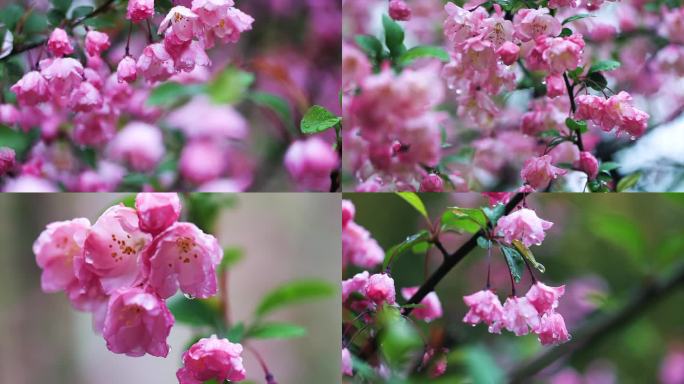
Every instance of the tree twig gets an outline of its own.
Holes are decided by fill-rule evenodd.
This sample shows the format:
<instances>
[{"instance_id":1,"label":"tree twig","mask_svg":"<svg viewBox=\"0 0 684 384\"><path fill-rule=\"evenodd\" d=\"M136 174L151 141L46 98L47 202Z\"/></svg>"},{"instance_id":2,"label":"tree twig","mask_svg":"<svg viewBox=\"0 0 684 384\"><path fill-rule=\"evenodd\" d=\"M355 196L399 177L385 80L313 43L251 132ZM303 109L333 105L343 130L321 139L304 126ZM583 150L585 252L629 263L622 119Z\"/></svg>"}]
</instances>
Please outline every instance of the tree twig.
<instances>
[{"instance_id":1,"label":"tree twig","mask_svg":"<svg viewBox=\"0 0 684 384\"><path fill-rule=\"evenodd\" d=\"M574 332L573 339L566 343L547 350L515 367L508 374L509 382L514 384L528 382L531 377L561 358L569 358L580 351L585 350L600 342L607 336L623 327L642 314L649 308L675 291L675 288L684 286L684 263L680 263L673 272L647 282L643 288L635 293L633 297L619 310L603 315L588 323Z\"/></svg>"}]
</instances>

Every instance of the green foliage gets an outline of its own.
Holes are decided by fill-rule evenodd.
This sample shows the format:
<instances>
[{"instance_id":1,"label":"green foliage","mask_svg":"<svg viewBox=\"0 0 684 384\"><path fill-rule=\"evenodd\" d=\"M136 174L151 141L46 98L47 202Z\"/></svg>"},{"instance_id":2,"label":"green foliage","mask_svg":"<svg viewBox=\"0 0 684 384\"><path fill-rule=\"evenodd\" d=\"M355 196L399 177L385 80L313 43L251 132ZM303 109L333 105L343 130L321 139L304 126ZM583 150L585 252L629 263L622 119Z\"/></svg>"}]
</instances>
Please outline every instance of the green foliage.
<instances>
[{"instance_id":1,"label":"green foliage","mask_svg":"<svg viewBox=\"0 0 684 384\"><path fill-rule=\"evenodd\" d=\"M525 262L521 254L514 248L504 245L500 246L515 282L519 282L521 278L524 271L525 266Z\"/></svg>"},{"instance_id":2,"label":"green foliage","mask_svg":"<svg viewBox=\"0 0 684 384\"><path fill-rule=\"evenodd\" d=\"M389 365L395 367L401 366L409 361L411 357L421 350L423 345L421 337L408 320L402 317L398 309L386 305L378 315L378 320L381 329L380 338L380 347L382 354Z\"/></svg>"},{"instance_id":3,"label":"green foliage","mask_svg":"<svg viewBox=\"0 0 684 384\"><path fill-rule=\"evenodd\" d=\"M383 264L383 269L386 269L388 266L390 261L393 260L397 256L409 249L411 249L415 246L425 243L430 237L430 233L426 230L422 230L417 233L407 237L404 241L389 248L386 252Z\"/></svg>"},{"instance_id":4,"label":"green foliage","mask_svg":"<svg viewBox=\"0 0 684 384\"><path fill-rule=\"evenodd\" d=\"M357 35L355 38L356 43L359 47L369 58L373 62L377 65L381 60L384 56L384 50L382 42L374 36L370 35Z\"/></svg>"},{"instance_id":5,"label":"green foliage","mask_svg":"<svg viewBox=\"0 0 684 384\"><path fill-rule=\"evenodd\" d=\"M71 19L76 20L86 16L94 11L94 7L90 6L81 6L74 8L71 13Z\"/></svg>"},{"instance_id":6,"label":"green foliage","mask_svg":"<svg viewBox=\"0 0 684 384\"><path fill-rule=\"evenodd\" d=\"M499 366L485 347L478 345L467 347L462 350L457 352L468 373L471 378L473 383L499 384L505 382L504 374Z\"/></svg>"},{"instance_id":7,"label":"green foliage","mask_svg":"<svg viewBox=\"0 0 684 384\"><path fill-rule=\"evenodd\" d=\"M638 182L641 177L641 172L636 172L622 178L618 183L616 188L616 192L623 192L635 186Z\"/></svg>"},{"instance_id":8,"label":"green foliage","mask_svg":"<svg viewBox=\"0 0 684 384\"><path fill-rule=\"evenodd\" d=\"M428 214L426 208L419 195L415 193L411 192L397 192L396 194L407 202L423 216L427 219L429 219Z\"/></svg>"},{"instance_id":9,"label":"green foliage","mask_svg":"<svg viewBox=\"0 0 684 384\"><path fill-rule=\"evenodd\" d=\"M226 333L226 338L230 341L236 343L238 343L242 341L245 335L245 331L246 331L244 323L240 322L238 322L229 329Z\"/></svg>"},{"instance_id":10,"label":"green foliage","mask_svg":"<svg viewBox=\"0 0 684 384\"><path fill-rule=\"evenodd\" d=\"M386 15L382 15L382 20L385 36L385 43L389 51L392 58L398 58L406 52L406 47L404 45L404 38L405 36L403 28L395 21Z\"/></svg>"},{"instance_id":11,"label":"green foliage","mask_svg":"<svg viewBox=\"0 0 684 384\"><path fill-rule=\"evenodd\" d=\"M424 45L414 47L408 50L399 57L398 61L401 66L405 66L409 65L416 60L422 58L436 58L444 62L448 62L450 58L448 52L441 47L433 46L428 46Z\"/></svg>"},{"instance_id":12,"label":"green foliage","mask_svg":"<svg viewBox=\"0 0 684 384\"><path fill-rule=\"evenodd\" d=\"M571 29L567 28L562 28L561 33L560 31L559 37L566 37L571 36L573 32Z\"/></svg>"},{"instance_id":13,"label":"green foliage","mask_svg":"<svg viewBox=\"0 0 684 384\"><path fill-rule=\"evenodd\" d=\"M466 219L471 221L476 224L481 228L486 228L488 220L485 214L482 209L478 208L470 208L450 207L449 210L456 217L462 219Z\"/></svg>"},{"instance_id":14,"label":"green foliage","mask_svg":"<svg viewBox=\"0 0 684 384\"><path fill-rule=\"evenodd\" d=\"M501 203L499 203L493 207L485 207L481 209L489 221L490 227L495 227L498 221L505 213L506 205Z\"/></svg>"},{"instance_id":15,"label":"green foliage","mask_svg":"<svg viewBox=\"0 0 684 384\"><path fill-rule=\"evenodd\" d=\"M207 92L213 101L218 104L236 104L244 98L248 90L253 83L255 79L253 74L242 70L233 66L230 66L220 73L207 87Z\"/></svg>"},{"instance_id":16,"label":"green foliage","mask_svg":"<svg viewBox=\"0 0 684 384\"><path fill-rule=\"evenodd\" d=\"M0 146L3 146L11 148L16 152L17 157L22 158L26 152L31 146L34 138L34 134L29 135L12 129L4 125L0 125Z\"/></svg>"},{"instance_id":17,"label":"green foliage","mask_svg":"<svg viewBox=\"0 0 684 384\"><path fill-rule=\"evenodd\" d=\"M288 101L277 95L264 92L252 92L248 98L257 105L271 110L275 113L284 125L293 132L293 119L291 109Z\"/></svg>"},{"instance_id":18,"label":"green foliage","mask_svg":"<svg viewBox=\"0 0 684 384\"><path fill-rule=\"evenodd\" d=\"M576 120L569 117L565 120L566 127L567 126L570 130L575 131L580 133L584 133L588 131L587 122L582 120Z\"/></svg>"},{"instance_id":19,"label":"green foliage","mask_svg":"<svg viewBox=\"0 0 684 384\"><path fill-rule=\"evenodd\" d=\"M490 249L492 246L492 241L482 236L479 236L477 239L477 245L482 248L485 249Z\"/></svg>"},{"instance_id":20,"label":"green foliage","mask_svg":"<svg viewBox=\"0 0 684 384\"><path fill-rule=\"evenodd\" d=\"M342 121L341 117L336 116L325 108L318 105L314 105L306 112L302 119L300 129L303 134L314 134L319 133L336 126Z\"/></svg>"},{"instance_id":21,"label":"green foliage","mask_svg":"<svg viewBox=\"0 0 684 384\"><path fill-rule=\"evenodd\" d=\"M543 273L545 272L545 267L541 263L537 262L534 255L531 250L520 241L518 240L513 240L512 243L515 248L527 261L530 265L538 270Z\"/></svg>"},{"instance_id":22,"label":"green foliage","mask_svg":"<svg viewBox=\"0 0 684 384\"><path fill-rule=\"evenodd\" d=\"M480 224L468 217L465 217L461 214L456 214L453 210L449 209L443 213L440 223L441 223L441 228L440 226L442 232L471 233L477 233L481 228Z\"/></svg>"},{"instance_id":23,"label":"green foliage","mask_svg":"<svg viewBox=\"0 0 684 384\"><path fill-rule=\"evenodd\" d=\"M639 260L646 250L646 240L638 225L628 218L622 215L613 213L603 213L605 214L595 215L590 217L590 225L595 236L603 240L624 251L634 259Z\"/></svg>"},{"instance_id":24,"label":"green foliage","mask_svg":"<svg viewBox=\"0 0 684 384\"><path fill-rule=\"evenodd\" d=\"M54 8L61 11L64 13L68 11L71 6L72 2L72 0L51 0L51 2Z\"/></svg>"},{"instance_id":25,"label":"green foliage","mask_svg":"<svg viewBox=\"0 0 684 384\"><path fill-rule=\"evenodd\" d=\"M287 339L305 336L307 332L305 328L293 324L272 322L268 323L262 323L256 325L249 330L245 336L246 338L263 339Z\"/></svg>"},{"instance_id":26,"label":"green foliage","mask_svg":"<svg viewBox=\"0 0 684 384\"><path fill-rule=\"evenodd\" d=\"M234 265L241 261L244 257L244 253L243 249L234 247L228 247L223 249L223 258L217 269L217 274L221 274L230 269Z\"/></svg>"},{"instance_id":27,"label":"green foliage","mask_svg":"<svg viewBox=\"0 0 684 384\"><path fill-rule=\"evenodd\" d=\"M235 201L233 195L221 194L199 193L187 194L187 203L188 221L195 223L199 228L208 233L212 233L217 219L222 209L233 205Z\"/></svg>"},{"instance_id":28,"label":"green foliage","mask_svg":"<svg viewBox=\"0 0 684 384\"><path fill-rule=\"evenodd\" d=\"M617 69L621 66L620 62L613 60L602 60L592 64L589 70L589 73L601 72L610 71Z\"/></svg>"},{"instance_id":29,"label":"green foliage","mask_svg":"<svg viewBox=\"0 0 684 384\"><path fill-rule=\"evenodd\" d=\"M215 298L207 299L189 299L182 295L177 295L167 300L168 307L177 322L192 326L205 326L222 329L223 327L223 321L220 309L219 301Z\"/></svg>"},{"instance_id":30,"label":"green foliage","mask_svg":"<svg viewBox=\"0 0 684 384\"><path fill-rule=\"evenodd\" d=\"M6 26L10 30L14 30L18 22L24 13L24 9L20 5L16 4L10 4L0 10L0 22Z\"/></svg>"},{"instance_id":31,"label":"green foliage","mask_svg":"<svg viewBox=\"0 0 684 384\"><path fill-rule=\"evenodd\" d=\"M263 297L255 312L256 317L261 317L277 309L294 304L321 298L330 297L336 293L337 289L328 282L323 280L305 279L288 282L276 288Z\"/></svg>"},{"instance_id":32,"label":"green foliage","mask_svg":"<svg viewBox=\"0 0 684 384\"><path fill-rule=\"evenodd\" d=\"M170 107L178 104L188 99L193 96L204 92L204 86L199 84L191 85L185 85L174 82L167 82L161 84L153 89L146 101L147 106L155 106Z\"/></svg>"},{"instance_id":33,"label":"green foliage","mask_svg":"<svg viewBox=\"0 0 684 384\"><path fill-rule=\"evenodd\" d=\"M615 169L619 168L621 166L617 163L613 162L605 162L600 164L599 169L600 172L608 172Z\"/></svg>"},{"instance_id":34,"label":"green foliage","mask_svg":"<svg viewBox=\"0 0 684 384\"><path fill-rule=\"evenodd\" d=\"M593 17L593 15L584 13L582 14L578 14L571 16L567 18L562 21L562 25L564 25L573 21L574 21L590 17Z\"/></svg>"}]
</instances>

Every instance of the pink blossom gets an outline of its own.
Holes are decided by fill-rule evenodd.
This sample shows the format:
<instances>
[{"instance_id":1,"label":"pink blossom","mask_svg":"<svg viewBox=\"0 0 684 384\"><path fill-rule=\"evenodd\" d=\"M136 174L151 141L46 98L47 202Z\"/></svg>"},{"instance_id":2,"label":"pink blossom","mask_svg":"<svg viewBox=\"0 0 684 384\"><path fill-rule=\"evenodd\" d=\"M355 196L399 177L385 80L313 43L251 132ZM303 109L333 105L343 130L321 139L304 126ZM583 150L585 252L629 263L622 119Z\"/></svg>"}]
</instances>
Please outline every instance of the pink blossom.
<instances>
[{"instance_id":1,"label":"pink blossom","mask_svg":"<svg viewBox=\"0 0 684 384\"><path fill-rule=\"evenodd\" d=\"M358 292L365 293L366 288L368 284L369 276L370 276L368 271L364 271L359 273L348 279L342 281L342 301L345 302L352 293Z\"/></svg>"},{"instance_id":2,"label":"pink blossom","mask_svg":"<svg viewBox=\"0 0 684 384\"><path fill-rule=\"evenodd\" d=\"M175 66L172 58L166 50L163 44L157 43L146 46L136 64L136 72L142 75L149 83L153 83L166 80L175 73Z\"/></svg>"},{"instance_id":3,"label":"pink blossom","mask_svg":"<svg viewBox=\"0 0 684 384\"><path fill-rule=\"evenodd\" d=\"M348 376L353 376L353 365L350 352L347 348L343 348L341 352L341 366L342 374Z\"/></svg>"},{"instance_id":4,"label":"pink blossom","mask_svg":"<svg viewBox=\"0 0 684 384\"><path fill-rule=\"evenodd\" d=\"M570 340L570 336L566 328L564 320L562 316L555 312L547 312L541 318L538 328L534 331L537 335L542 345L559 344L566 342Z\"/></svg>"},{"instance_id":5,"label":"pink blossom","mask_svg":"<svg viewBox=\"0 0 684 384\"><path fill-rule=\"evenodd\" d=\"M632 98L627 92L621 91L621 92L607 99L604 104L603 113L599 118L601 128L605 131L610 131L614 126L618 133L625 132L631 137L639 137L644 133L647 127L649 116L648 114L632 106Z\"/></svg>"},{"instance_id":6,"label":"pink blossom","mask_svg":"<svg viewBox=\"0 0 684 384\"><path fill-rule=\"evenodd\" d=\"M208 338L203 338L191 346L183 355L183 367L178 370L176 374L180 384L200 384L212 379L219 383L223 383L227 380L231 382L236 382L244 380L246 375L241 356L243 349L242 345L238 343L232 343L228 340L224 338L219 339L215 334Z\"/></svg>"},{"instance_id":7,"label":"pink blossom","mask_svg":"<svg viewBox=\"0 0 684 384\"><path fill-rule=\"evenodd\" d=\"M684 351L680 349L671 348L663 360L660 366L659 375L660 382L663 384L680 384L684 383Z\"/></svg>"},{"instance_id":8,"label":"pink blossom","mask_svg":"<svg viewBox=\"0 0 684 384\"><path fill-rule=\"evenodd\" d=\"M14 193L21 192L46 193L59 192L59 188L54 183L44 178L28 174L24 174L14 179L8 179L3 189L3 192L10 192Z\"/></svg>"},{"instance_id":9,"label":"pink blossom","mask_svg":"<svg viewBox=\"0 0 684 384\"><path fill-rule=\"evenodd\" d=\"M540 314L546 313L551 311L558 307L558 301L565 291L565 286L563 285L559 287L551 287L537 281L530 289L525 296L530 304L531 303Z\"/></svg>"},{"instance_id":10,"label":"pink blossom","mask_svg":"<svg viewBox=\"0 0 684 384\"><path fill-rule=\"evenodd\" d=\"M197 139L208 139L214 141L220 139L229 139L240 140L247 137L249 128L246 120L239 112L232 107L227 105L218 105L214 103L206 97L201 96L197 96L186 104L172 112L168 116L167 121L170 126L180 129L187 138L192 140ZM202 119L197 119L197 116L202 116Z\"/></svg>"},{"instance_id":11,"label":"pink blossom","mask_svg":"<svg viewBox=\"0 0 684 384\"><path fill-rule=\"evenodd\" d=\"M419 306L414 309L412 315L417 319L429 322L441 317L443 313L441 303L436 293L431 291L419 304ZM401 294L404 299L408 300L418 291L419 287L409 287L401 289Z\"/></svg>"},{"instance_id":12,"label":"pink blossom","mask_svg":"<svg viewBox=\"0 0 684 384\"><path fill-rule=\"evenodd\" d=\"M161 130L157 127L144 123L134 121L126 125L109 144L108 152L113 160L129 164L131 168L139 172L148 172L153 170L161 160L165 153L165 149Z\"/></svg>"},{"instance_id":13,"label":"pink blossom","mask_svg":"<svg viewBox=\"0 0 684 384\"><path fill-rule=\"evenodd\" d=\"M561 75L551 75L546 77L547 96L553 98L564 95L566 91L566 87L563 79Z\"/></svg>"},{"instance_id":14,"label":"pink blossom","mask_svg":"<svg viewBox=\"0 0 684 384\"><path fill-rule=\"evenodd\" d=\"M41 287L44 292L55 292L64 290L76 280L74 269L74 256L82 252L83 240L90 227L90 223L85 217L72 220L50 223L33 244L33 250L38 266L42 269L41 282Z\"/></svg>"},{"instance_id":15,"label":"pink blossom","mask_svg":"<svg viewBox=\"0 0 684 384\"><path fill-rule=\"evenodd\" d=\"M20 118L20 113L16 106L12 104L0 104L0 124L4 124L10 126L16 124Z\"/></svg>"},{"instance_id":16,"label":"pink blossom","mask_svg":"<svg viewBox=\"0 0 684 384\"><path fill-rule=\"evenodd\" d=\"M372 67L366 55L358 48L347 43L343 42L342 45L342 86L344 90L361 83L363 79L372 73Z\"/></svg>"},{"instance_id":17,"label":"pink blossom","mask_svg":"<svg viewBox=\"0 0 684 384\"><path fill-rule=\"evenodd\" d=\"M442 347L442 350L438 352L439 354L437 358L433 362L430 368L429 373L429 377L433 379L442 376L446 372L447 366L447 359L448 349ZM424 354L422 360L422 365L427 366L433 358L436 352L435 348L429 347L427 351Z\"/></svg>"},{"instance_id":18,"label":"pink blossom","mask_svg":"<svg viewBox=\"0 0 684 384\"><path fill-rule=\"evenodd\" d=\"M48 62L41 62L41 74L47 81L50 91L55 95L67 95L80 84L83 79L84 70L82 64L78 61L72 58L58 58Z\"/></svg>"},{"instance_id":19,"label":"pink blossom","mask_svg":"<svg viewBox=\"0 0 684 384\"><path fill-rule=\"evenodd\" d=\"M211 65L211 61L207 55L201 43L197 41L192 41L176 56L174 58L175 67L177 71L191 72L196 66L202 66L206 67Z\"/></svg>"},{"instance_id":20,"label":"pink blossom","mask_svg":"<svg viewBox=\"0 0 684 384\"><path fill-rule=\"evenodd\" d=\"M513 332L516 336L520 336L528 334L530 329L535 330L539 327L540 321L539 314L533 305L524 297L520 298L516 297L509 297L504 304L503 308L502 321L503 326L509 331Z\"/></svg>"},{"instance_id":21,"label":"pink blossom","mask_svg":"<svg viewBox=\"0 0 684 384\"><path fill-rule=\"evenodd\" d=\"M582 54L585 44L582 35L575 34L566 37L540 38L536 40L538 48L542 53L541 55L547 70L553 74L559 74L565 71L574 69L582 64Z\"/></svg>"},{"instance_id":22,"label":"pink blossom","mask_svg":"<svg viewBox=\"0 0 684 384\"><path fill-rule=\"evenodd\" d=\"M217 39L224 43L234 43L238 41L242 33L252 29L254 18L238 9L233 7L229 7L217 24L209 28L205 28L202 40L207 49L214 46L216 38Z\"/></svg>"},{"instance_id":23,"label":"pink blossom","mask_svg":"<svg viewBox=\"0 0 684 384\"><path fill-rule=\"evenodd\" d=\"M379 305L385 303L392 305L395 304L395 293L394 280L388 275L384 273L370 275L365 291L366 298Z\"/></svg>"},{"instance_id":24,"label":"pink blossom","mask_svg":"<svg viewBox=\"0 0 684 384\"><path fill-rule=\"evenodd\" d=\"M72 137L75 143L80 145L98 147L112 139L116 132L115 119L109 114L97 112L77 113L74 118L74 128L72 132Z\"/></svg>"},{"instance_id":25,"label":"pink blossom","mask_svg":"<svg viewBox=\"0 0 684 384\"><path fill-rule=\"evenodd\" d=\"M121 60L117 66L117 78L119 82L126 82L130 83L135 81L137 77L136 63L134 59L130 56L126 56Z\"/></svg>"},{"instance_id":26,"label":"pink blossom","mask_svg":"<svg viewBox=\"0 0 684 384\"><path fill-rule=\"evenodd\" d=\"M103 100L99 90L92 84L84 81L79 84L72 92L69 99L69 104L72 109L77 112L89 112L95 109L98 109L102 106Z\"/></svg>"},{"instance_id":27,"label":"pink blossom","mask_svg":"<svg viewBox=\"0 0 684 384\"><path fill-rule=\"evenodd\" d=\"M129 0L127 8L127 12L126 17L134 23L138 23L151 17L154 15L154 0Z\"/></svg>"},{"instance_id":28,"label":"pink blossom","mask_svg":"<svg viewBox=\"0 0 684 384\"><path fill-rule=\"evenodd\" d=\"M289 173L300 189L306 190L323 191L329 191L331 182L331 173L339 166L339 159L337 153L333 150L331 145L317 137L312 137L306 140L294 142L287 150L284 160L285 166Z\"/></svg>"},{"instance_id":29,"label":"pink blossom","mask_svg":"<svg viewBox=\"0 0 684 384\"><path fill-rule=\"evenodd\" d=\"M169 37L177 39L182 42L186 42L192 39L199 28L198 23L198 15L191 10L183 6L174 6L168 13L159 25L158 35L165 35L165 39Z\"/></svg>"},{"instance_id":30,"label":"pink blossom","mask_svg":"<svg viewBox=\"0 0 684 384\"><path fill-rule=\"evenodd\" d=\"M683 44L684 42L684 11L679 7L669 9L664 7L663 14L663 22L659 29L660 34L668 38L672 43Z\"/></svg>"},{"instance_id":31,"label":"pink blossom","mask_svg":"<svg viewBox=\"0 0 684 384\"><path fill-rule=\"evenodd\" d=\"M235 5L233 0L193 0L191 10L198 15L200 21L205 25L209 27L213 27L219 24L228 11L229 8Z\"/></svg>"},{"instance_id":32,"label":"pink blossom","mask_svg":"<svg viewBox=\"0 0 684 384\"><path fill-rule=\"evenodd\" d=\"M7 147L0 147L0 177L7 173L11 171L14 167L16 162L16 155L15 151L11 148Z\"/></svg>"},{"instance_id":33,"label":"pink blossom","mask_svg":"<svg viewBox=\"0 0 684 384\"><path fill-rule=\"evenodd\" d=\"M114 292L109 300L103 333L108 349L115 353L125 354L129 356L142 356L146 353L159 357L167 357L169 350L169 346L166 341L174 321L174 317L166 306L165 302L152 293L147 292L140 288L125 288Z\"/></svg>"},{"instance_id":34,"label":"pink blossom","mask_svg":"<svg viewBox=\"0 0 684 384\"><path fill-rule=\"evenodd\" d=\"M106 210L98 219L86 236L84 244L84 268L91 272L100 278L102 286L106 293L110 293L119 288L136 286L143 281L144 277L142 269L142 252L151 240L151 236L141 231L138 225L138 218L135 210L121 205L116 205Z\"/></svg>"},{"instance_id":35,"label":"pink blossom","mask_svg":"<svg viewBox=\"0 0 684 384\"><path fill-rule=\"evenodd\" d=\"M444 188L444 182L441 176L431 173L422 178L419 190L421 192L443 192Z\"/></svg>"},{"instance_id":36,"label":"pink blossom","mask_svg":"<svg viewBox=\"0 0 684 384\"><path fill-rule=\"evenodd\" d=\"M343 199L342 202L342 229L346 228L347 224L352 221L353 221L355 213L355 208L353 204L350 200Z\"/></svg>"},{"instance_id":37,"label":"pink blossom","mask_svg":"<svg viewBox=\"0 0 684 384\"><path fill-rule=\"evenodd\" d=\"M91 56L98 56L110 47L110 43L109 36L104 33L92 30L87 32L85 40L85 44L86 52Z\"/></svg>"},{"instance_id":38,"label":"pink blossom","mask_svg":"<svg viewBox=\"0 0 684 384\"><path fill-rule=\"evenodd\" d=\"M519 56L520 48L518 45L510 41L506 41L498 48L496 52L499 56L503 62L503 63L507 65L511 65L516 62Z\"/></svg>"},{"instance_id":39,"label":"pink blossom","mask_svg":"<svg viewBox=\"0 0 684 384\"><path fill-rule=\"evenodd\" d=\"M135 201L135 206L139 220L140 229L153 235L157 235L177 221L180 215L181 207L181 203L177 193L137 193Z\"/></svg>"},{"instance_id":40,"label":"pink blossom","mask_svg":"<svg viewBox=\"0 0 684 384\"><path fill-rule=\"evenodd\" d=\"M67 32L60 28L55 28L50 35L47 44L49 51L56 57L61 57L73 53L73 47L70 42Z\"/></svg>"},{"instance_id":41,"label":"pink blossom","mask_svg":"<svg viewBox=\"0 0 684 384\"><path fill-rule=\"evenodd\" d=\"M553 16L549 14L549 10L545 8L533 9L524 8L515 13L513 20L516 35L520 40L525 41L533 40L539 37L556 36L561 32L561 22Z\"/></svg>"},{"instance_id":42,"label":"pink blossom","mask_svg":"<svg viewBox=\"0 0 684 384\"><path fill-rule=\"evenodd\" d=\"M469 309L462 321L468 324L475 325L481 322L489 325L489 332L496 333L500 333L503 308L497 295L490 290L482 290L462 298Z\"/></svg>"},{"instance_id":43,"label":"pink blossom","mask_svg":"<svg viewBox=\"0 0 684 384\"><path fill-rule=\"evenodd\" d=\"M342 252L343 264L351 263L362 268L372 268L384 261L385 253L376 241L365 228L352 221L346 225L342 233Z\"/></svg>"},{"instance_id":44,"label":"pink blossom","mask_svg":"<svg viewBox=\"0 0 684 384\"><path fill-rule=\"evenodd\" d=\"M559 176L565 175L568 171L551 165L552 157L548 155L544 155L540 157L531 158L525 161L525 163L521 172L521 176L525 183L537 190L542 189L547 187L551 181L555 179Z\"/></svg>"},{"instance_id":45,"label":"pink blossom","mask_svg":"<svg viewBox=\"0 0 684 384\"><path fill-rule=\"evenodd\" d=\"M194 184L202 184L219 178L226 168L227 157L225 152L215 141L203 140L196 140L190 142L183 148L179 162L179 170L183 178Z\"/></svg>"},{"instance_id":46,"label":"pink blossom","mask_svg":"<svg viewBox=\"0 0 684 384\"><path fill-rule=\"evenodd\" d=\"M32 106L48 100L50 96L48 88L48 83L44 77L38 71L30 71L23 76L19 81L10 88L12 92L14 92L20 105Z\"/></svg>"},{"instance_id":47,"label":"pink blossom","mask_svg":"<svg viewBox=\"0 0 684 384\"><path fill-rule=\"evenodd\" d=\"M402 0L390 0L389 5L389 16L393 19L399 21L406 21L410 20L411 16L411 10L407 4Z\"/></svg>"},{"instance_id":48,"label":"pink blossom","mask_svg":"<svg viewBox=\"0 0 684 384\"><path fill-rule=\"evenodd\" d=\"M499 204L507 204L513 194L509 192L483 192L482 194L488 198L489 204L491 206L495 206Z\"/></svg>"},{"instance_id":49,"label":"pink blossom","mask_svg":"<svg viewBox=\"0 0 684 384\"><path fill-rule=\"evenodd\" d=\"M162 298L167 298L175 294L178 289L191 296L201 298L207 298L216 294L217 288L216 269L223 256L223 251L214 236L205 233L192 223L179 222L172 225L156 237L147 252L149 268L149 284Z\"/></svg>"},{"instance_id":50,"label":"pink blossom","mask_svg":"<svg viewBox=\"0 0 684 384\"><path fill-rule=\"evenodd\" d=\"M522 208L499 219L495 232L503 234L504 241L509 244L514 240L518 240L522 241L524 245L528 247L532 245L540 245L543 241L545 237L545 231L551 228L553 223L539 218L533 210L526 208Z\"/></svg>"},{"instance_id":51,"label":"pink blossom","mask_svg":"<svg viewBox=\"0 0 684 384\"><path fill-rule=\"evenodd\" d=\"M599 169L599 165L598 161L591 153L586 151L582 151L579 158L573 165L578 169L582 171L587 174L589 180L593 180L597 177Z\"/></svg>"},{"instance_id":52,"label":"pink blossom","mask_svg":"<svg viewBox=\"0 0 684 384\"><path fill-rule=\"evenodd\" d=\"M548 7L552 9L555 9L563 7L570 7L574 8L577 7L577 0L550 0L548 3Z\"/></svg>"},{"instance_id":53,"label":"pink blossom","mask_svg":"<svg viewBox=\"0 0 684 384\"><path fill-rule=\"evenodd\" d=\"M599 120L603 112L605 106L605 102L603 98L597 96L591 95L581 95L576 98L577 110L575 114L575 119L586 120Z\"/></svg>"}]
</instances>

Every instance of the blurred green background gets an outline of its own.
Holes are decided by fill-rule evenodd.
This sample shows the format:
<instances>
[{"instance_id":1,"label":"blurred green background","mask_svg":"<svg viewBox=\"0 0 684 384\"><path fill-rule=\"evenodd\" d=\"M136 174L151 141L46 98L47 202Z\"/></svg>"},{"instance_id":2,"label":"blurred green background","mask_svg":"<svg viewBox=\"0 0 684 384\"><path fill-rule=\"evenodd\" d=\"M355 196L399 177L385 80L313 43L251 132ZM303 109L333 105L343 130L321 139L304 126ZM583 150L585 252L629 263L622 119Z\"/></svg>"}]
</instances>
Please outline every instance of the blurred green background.
<instances>
[{"instance_id":1,"label":"blurred green background","mask_svg":"<svg viewBox=\"0 0 684 384\"><path fill-rule=\"evenodd\" d=\"M92 331L90 315L73 310L63 293L47 294L40 290L40 272L31 249L33 242L49 222L83 216L94 222L103 210L129 194L93 194L0 194L0 341L0 383L24 384L45 383L83 384L88 383L111 384L132 383L161 384L176 383L176 374L184 347L192 336L191 329L178 323L172 328L169 340L171 351L166 359L147 356L136 358L113 354L107 350L104 339ZM330 194L235 194L232 207L222 210L216 229L216 236L223 247L238 247L244 249L244 258L230 269L230 303L233 321L251 321L256 306L267 292L290 280L302 278L322 279L339 288L340 244L340 205L338 196ZM338 291L333 297L297 304L273 313L267 320L293 323L307 328L308 336L290 340L254 340L249 343L260 352L280 383L337 383L340 379L340 299ZM262 371L253 355L246 351L243 355L249 379L256 383L264 382Z\"/></svg>"},{"instance_id":2,"label":"blurred green background","mask_svg":"<svg viewBox=\"0 0 684 384\"><path fill-rule=\"evenodd\" d=\"M542 218L554 222L543 244L531 247L537 259L546 266L546 274L536 274L539 279L549 285L566 284L566 293L558 310L564 315L570 332L595 317L616 310L646 283L684 263L684 194L568 194L556 193L530 195L526 202ZM670 347L684 344L684 290L681 285L662 301L642 311L622 328L612 330L599 342L573 355L569 361L561 360L528 382L573 383L657 383L661 362ZM452 348L445 382L494 383L506 381L506 372L544 349L532 335L516 337L507 332L497 335L488 334L483 325L472 328L461 321L467 310L461 297L484 288L486 277L485 249L476 248L437 286L437 291L445 311L444 317L428 326L418 323L426 337L434 338L438 329L443 329ZM422 217L398 196L391 194L345 194L356 206L356 222L368 229L385 250L426 227ZM407 251L398 257L391 268L396 288L419 285L424 281L424 256ZM420 194L435 221L448 206L477 207L487 205L487 199L478 194ZM510 294L510 282L504 259L498 251L493 251L493 285L502 301ZM453 251L471 236L467 234L443 238L447 250ZM428 259L430 272L438 266L443 257L433 248ZM562 381L558 373L570 371L582 377L584 381ZM531 285L527 275L518 286L518 295L524 294ZM352 276L358 269L350 268L343 273L345 278Z\"/></svg>"}]
</instances>

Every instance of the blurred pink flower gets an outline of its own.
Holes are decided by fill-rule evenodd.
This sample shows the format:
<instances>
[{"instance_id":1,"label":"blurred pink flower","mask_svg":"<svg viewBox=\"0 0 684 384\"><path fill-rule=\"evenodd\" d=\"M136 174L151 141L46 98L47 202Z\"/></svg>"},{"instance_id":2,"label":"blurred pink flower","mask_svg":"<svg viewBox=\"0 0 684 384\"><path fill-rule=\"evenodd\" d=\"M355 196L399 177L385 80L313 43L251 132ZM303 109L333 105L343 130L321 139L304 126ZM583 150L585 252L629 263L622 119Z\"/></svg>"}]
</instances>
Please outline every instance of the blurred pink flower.
<instances>
[{"instance_id":1,"label":"blurred pink flower","mask_svg":"<svg viewBox=\"0 0 684 384\"><path fill-rule=\"evenodd\" d=\"M243 349L242 344L232 343L226 339L219 339L215 334L208 338L203 338L191 346L183 355L183 367L177 371L177 377L180 384L200 384L206 381L213 379L220 383L227 381L236 382L244 380L246 375L241 356Z\"/></svg>"},{"instance_id":2,"label":"blurred pink flower","mask_svg":"<svg viewBox=\"0 0 684 384\"><path fill-rule=\"evenodd\" d=\"M177 193L137 193L135 201L135 206L139 220L140 229L153 235L157 235L177 221L180 215L181 209L181 203Z\"/></svg>"}]
</instances>

